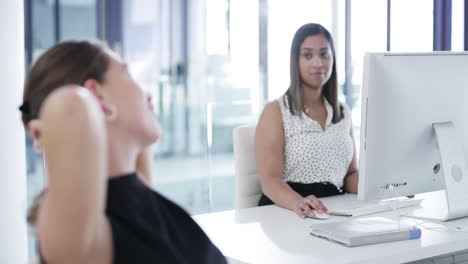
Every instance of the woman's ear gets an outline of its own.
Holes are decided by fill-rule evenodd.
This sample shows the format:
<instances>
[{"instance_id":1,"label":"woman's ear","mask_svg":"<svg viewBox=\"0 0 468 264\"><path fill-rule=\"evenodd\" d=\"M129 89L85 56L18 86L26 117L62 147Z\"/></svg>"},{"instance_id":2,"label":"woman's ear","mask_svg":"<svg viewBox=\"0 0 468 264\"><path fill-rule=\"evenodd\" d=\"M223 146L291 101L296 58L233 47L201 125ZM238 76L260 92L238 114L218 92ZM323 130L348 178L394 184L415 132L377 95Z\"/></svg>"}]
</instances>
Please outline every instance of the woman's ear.
<instances>
[{"instance_id":1,"label":"woman's ear","mask_svg":"<svg viewBox=\"0 0 468 264\"><path fill-rule=\"evenodd\" d=\"M101 104L102 100L103 102L104 96L104 91L103 91L101 86L96 79L88 79L84 82L83 87L85 88L93 94Z\"/></svg>"},{"instance_id":2,"label":"woman's ear","mask_svg":"<svg viewBox=\"0 0 468 264\"><path fill-rule=\"evenodd\" d=\"M102 111L106 117L113 114L114 110L110 108L114 105L109 106L109 104L106 100L106 96L102 87L99 83L99 82L94 79L88 79L83 83L83 87L92 93L98 101Z\"/></svg>"},{"instance_id":3,"label":"woman's ear","mask_svg":"<svg viewBox=\"0 0 468 264\"><path fill-rule=\"evenodd\" d=\"M42 150L42 124L40 120L39 119L30 120L27 126L28 127L28 131L34 140L34 148L38 150Z\"/></svg>"}]
</instances>

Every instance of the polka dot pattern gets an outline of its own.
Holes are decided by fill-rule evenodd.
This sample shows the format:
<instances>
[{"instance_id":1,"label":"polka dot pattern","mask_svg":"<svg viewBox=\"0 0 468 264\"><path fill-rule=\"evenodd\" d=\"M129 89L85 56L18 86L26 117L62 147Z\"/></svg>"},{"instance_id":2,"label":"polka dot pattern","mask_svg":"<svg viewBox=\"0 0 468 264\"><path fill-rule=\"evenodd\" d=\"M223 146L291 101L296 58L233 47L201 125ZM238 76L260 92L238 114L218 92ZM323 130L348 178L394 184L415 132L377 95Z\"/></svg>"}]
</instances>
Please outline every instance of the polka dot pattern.
<instances>
[{"instance_id":1,"label":"polka dot pattern","mask_svg":"<svg viewBox=\"0 0 468 264\"><path fill-rule=\"evenodd\" d=\"M293 116L288 109L287 103L283 96L277 100L281 107L285 136L285 168L283 177L285 181L303 183L330 182L341 188L343 185L343 181L349 166L352 160L354 149L352 138L350 134L351 125L350 110L345 104L341 104L343 107L343 119L337 123L334 124L330 121L333 114L333 109L326 99L325 104L328 116L325 130L324 131L318 122L305 115L299 116Z\"/></svg>"}]
</instances>

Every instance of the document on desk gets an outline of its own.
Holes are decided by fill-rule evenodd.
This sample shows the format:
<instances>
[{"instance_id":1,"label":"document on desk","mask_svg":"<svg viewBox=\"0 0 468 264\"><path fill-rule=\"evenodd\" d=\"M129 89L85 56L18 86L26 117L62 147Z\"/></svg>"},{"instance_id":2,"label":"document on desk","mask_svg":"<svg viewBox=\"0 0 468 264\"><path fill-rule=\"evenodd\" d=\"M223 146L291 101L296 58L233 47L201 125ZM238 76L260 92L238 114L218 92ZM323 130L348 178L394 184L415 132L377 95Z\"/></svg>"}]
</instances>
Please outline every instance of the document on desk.
<instances>
[{"instance_id":1,"label":"document on desk","mask_svg":"<svg viewBox=\"0 0 468 264\"><path fill-rule=\"evenodd\" d=\"M367 218L355 218L337 222L323 223L312 225L310 228L310 234L314 236L318 237L350 247L389 242L413 239L419 239L421 236L421 229L383 217L371 217Z\"/></svg>"}]
</instances>

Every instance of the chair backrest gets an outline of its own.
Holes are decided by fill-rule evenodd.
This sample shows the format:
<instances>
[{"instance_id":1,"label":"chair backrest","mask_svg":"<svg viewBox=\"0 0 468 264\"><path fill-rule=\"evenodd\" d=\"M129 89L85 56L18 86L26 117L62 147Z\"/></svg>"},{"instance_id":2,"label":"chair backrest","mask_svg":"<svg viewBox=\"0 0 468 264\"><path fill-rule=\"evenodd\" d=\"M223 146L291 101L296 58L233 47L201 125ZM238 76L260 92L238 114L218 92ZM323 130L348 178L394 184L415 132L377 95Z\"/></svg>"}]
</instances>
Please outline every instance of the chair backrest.
<instances>
[{"instance_id":1,"label":"chair backrest","mask_svg":"<svg viewBox=\"0 0 468 264\"><path fill-rule=\"evenodd\" d=\"M247 125L234 128L233 135L234 158L235 162L235 209L253 207L257 206L261 193L261 186L257 174L254 143L255 133L255 126Z\"/></svg>"}]
</instances>

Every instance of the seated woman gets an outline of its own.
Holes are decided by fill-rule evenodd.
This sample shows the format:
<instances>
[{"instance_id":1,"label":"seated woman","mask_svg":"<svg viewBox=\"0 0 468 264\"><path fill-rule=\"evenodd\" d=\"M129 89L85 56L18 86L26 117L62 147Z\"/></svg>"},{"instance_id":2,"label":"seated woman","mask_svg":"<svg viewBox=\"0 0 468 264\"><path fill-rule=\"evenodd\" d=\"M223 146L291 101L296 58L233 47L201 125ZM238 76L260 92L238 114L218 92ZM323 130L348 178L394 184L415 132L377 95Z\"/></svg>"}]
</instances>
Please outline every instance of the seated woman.
<instances>
[{"instance_id":1,"label":"seated woman","mask_svg":"<svg viewBox=\"0 0 468 264\"><path fill-rule=\"evenodd\" d=\"M147 186L150 184L148 146L158 139L160 132L152 107L151 98L135 82L129 74L126 66L120 57L104 46L86 41L72 41L58 44L47 51L40 57L29 72L24 92L24 102L20 108L24 125L34 138L36 147L43 151L48 179L47 189L39 201L40 205L29 218L36 225L42 263L226 263L225 259L200 228L185 211Z\"/></svg>"},{"instance_id":2,"label":"seated woman","mask_svg":"<svg viewBox=\"0 0 468 264\"><path fill-rule=\"evenodd\" d=\"M275 204L294 211L301 217L312 216L314 210L320 213L328 211L318 198L339 194L345 192L357 193L358 176L350 110L346 105L338 102L338 96L335 51L331 35L322 25L310 23L302 26L296 33L292 42L290 60L290 86L283 96L265 106L257 126L255 140L257 166L263 194L258 205Z\"/></svg>"}]
</instances>

